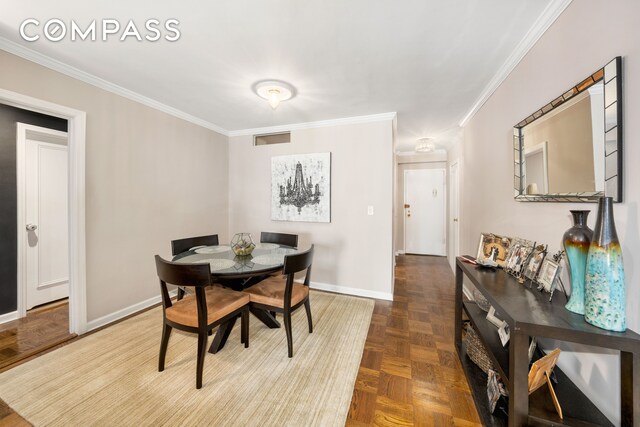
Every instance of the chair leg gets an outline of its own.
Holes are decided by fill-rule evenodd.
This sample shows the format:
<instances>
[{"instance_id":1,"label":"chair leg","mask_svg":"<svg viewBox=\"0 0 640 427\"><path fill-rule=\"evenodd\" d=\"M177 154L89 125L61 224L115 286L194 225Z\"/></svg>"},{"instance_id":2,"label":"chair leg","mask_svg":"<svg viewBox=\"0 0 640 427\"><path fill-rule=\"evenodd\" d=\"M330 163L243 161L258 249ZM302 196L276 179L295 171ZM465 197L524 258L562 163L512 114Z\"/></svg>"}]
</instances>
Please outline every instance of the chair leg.
<instances>
[{"instance_id":1,"label":"chair leg","mask_svg":"<svg viewBox=\"0 0 640 427\"><path fill-rule=\"evenodd\" d=\"M309 333L313 333L313 324L310 306L310 301L308 297L307 298L304 304L307 316L309 329Z\"/></svg>"},{"instance_id":2,"label":"chair leg","mask_svg":"<svg viewBox=\"0 0 640 427\"><path fill-rule=\"evenodd\" d=\"M274 318L274 319L276 318L276 314L278 314L274 311L270 311L270 313Z\"/></svg>"},{"instance_id":3,"label":"chair leg","mask_svg":"<svg viewBox=\"0 0 640 427\"><path fill-rule=\"evenodd\" d=\"M204 361L206 350L207 340L208 336L205 330L198 333L198 344L197 361L196 384L196 388L199 389L202 387L202 381Z\"/></svg>"},{"instance_id":4,"label":"chair leg","mask_svg":"<svg viewBox=\"0 0 640 427\"><path fill-rule=\"evenodd\" d=\"M158 370L161 372L164 370L165 360L166 353L170 336L172 329L172 327L164 323L163 328L159 358Z\"/></svg>"},{"instance_id":5,"label":"chair leg","mask_svg":"<svg viewBox=\"0 0 640 427\"><path fill-rule=\"evenodd\" d=\"M249 312L248 308L244 310L243 309L241 316L241 343L244 343L244 347L247 348L249 347Z\"/></svg>"},{"instance_id":6,"label":"chair leg","mask_svg":"<svg viewBox=\"0 0 640 427\"><path fill-rule=\"evenodd\" d=\"M177 300L181 300L184 296L185 292L184 288L180 287L178 287L177 294Z\"/></svg>"},{"instance_id":7,"label":"chair leg","mask_svg":"<svg viewBox=\"0 0 640 427\"><path fill-rule=\"evenodd\" d=\"M288 350L288 357L291 358L293 357L292 333L291 318L291 312L286 310L283 314L283 316L284 324L287 338Z\"/></svg>"}]
</instances>

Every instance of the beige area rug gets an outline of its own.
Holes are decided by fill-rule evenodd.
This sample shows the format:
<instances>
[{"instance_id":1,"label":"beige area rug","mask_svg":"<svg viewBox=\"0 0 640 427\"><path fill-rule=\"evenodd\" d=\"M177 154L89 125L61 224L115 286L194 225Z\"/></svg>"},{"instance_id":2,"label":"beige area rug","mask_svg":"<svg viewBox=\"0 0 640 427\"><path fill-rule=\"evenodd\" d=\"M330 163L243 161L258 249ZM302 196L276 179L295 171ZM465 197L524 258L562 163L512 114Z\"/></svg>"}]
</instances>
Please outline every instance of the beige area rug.
<instances>
[{"instance_id":1,"label":"beige area rug","mask_svg":"<svg viewBox=\"0 0 640 427\"><path fill-rule=\"evenodd\" d=\"M156 371L162 320L161 308L157 308L83 338L69 345L0 374L0 397L35 426L139 426L143 425L192 426L342 426L345 422L374 304L371 300L313 291L310 297L315 331L309 335L304 308L293 314L294 358L288 359L285 330L269 329L251 315L250 346L247 350L240 343L240 326L237 322L224 349L215 355L206 353L202 390L195 390L196 336L174 330L171 335L164 373Z\"/></svg>"}]
</instances>

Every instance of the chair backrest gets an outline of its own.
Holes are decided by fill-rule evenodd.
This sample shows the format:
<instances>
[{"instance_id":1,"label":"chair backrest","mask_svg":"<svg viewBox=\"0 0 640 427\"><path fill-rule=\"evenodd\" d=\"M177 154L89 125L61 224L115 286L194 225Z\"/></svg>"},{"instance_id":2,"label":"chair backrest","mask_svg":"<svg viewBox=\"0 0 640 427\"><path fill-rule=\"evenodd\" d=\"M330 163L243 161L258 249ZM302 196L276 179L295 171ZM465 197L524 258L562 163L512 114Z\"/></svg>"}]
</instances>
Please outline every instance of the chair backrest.
<instances>
[{"instance_id":1,"label":"chair backrest","mask_svg":"<svg viewBox=\"0 0 640 427\"><path fill-rule=\"evenodd\" d=\"M186 251L193 247L202 245L207 246L214 246L219 244L218 235L214 234L215 235L210 235L194 237L187 238L174 240L171 241L172 255L176 255Z\"/></svg>"},{"instance_id":2,"label":"chair backrest","mask_svg":"<svg viewBox=\"0 0 640 427\"><path fill-rule=\"evenodd\" d=\"M196 288L196 297L198 301L198 313L199 319L202 315L204 320L207 318L204 288L212 283L211 278L211 272L209 263L186 264L176 263L164 260L159 255L155 255L156 269L160 281L163 304L164 309L173 306L167 288L167 284L182 286L190 286Z\"/></svg>"},{"instance_id":3,"label":"chair backrest","mask_svg":"<svg viewBox=\"0 0 640 427\"><path fill-rule=\"evenodd\" d=\"M295 248L297 248L298 244L298 235L294 234L290 234L271 232L262 232L260 240L261 243L274 243L283 245Z\"/></svg>"},{"instance_id":4,"label":"chair backrest","mask_svg":"<svg viewBox=\"0 0 640 427\"><path fill-rule=\"evenodd\" d=\"M311 269L313 259L314 245L310 245L312 246L306 251L299 253L285 256L284 259L283 274L288 276L287 279L287 287L292 286L294 274L307 269L304 283L305 287L309 285Z\"/></svg>"}]
</instances>

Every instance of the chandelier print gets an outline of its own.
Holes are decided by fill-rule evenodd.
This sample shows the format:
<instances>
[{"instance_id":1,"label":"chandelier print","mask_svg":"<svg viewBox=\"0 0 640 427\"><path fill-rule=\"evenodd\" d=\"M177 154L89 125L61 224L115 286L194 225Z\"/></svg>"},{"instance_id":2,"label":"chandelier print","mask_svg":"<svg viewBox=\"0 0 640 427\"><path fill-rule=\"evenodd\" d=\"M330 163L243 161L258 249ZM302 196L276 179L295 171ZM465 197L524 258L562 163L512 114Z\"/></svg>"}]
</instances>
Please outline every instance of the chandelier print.
<instances>
[{"instance_id":1,"label":"chandelier print","mask_svg":"<svg viewBox=\"0 0 640 427\"><path fill-rule=\"evenodd\" d=\"M316 153L312 154L272 157L272 220L319 222L330 222L330 153Z\"/></svg>"},{"instance_id":2,"label":"chandelier print","mask_svg":"<svg viewBox=\"0 0 640 427\"><path fill-rule=\"evenodd\" d=\"M298 214L305 205L318 204L320 199L320 192L318 184L313 185L311 178L305 183L301 162L297 162L293 184L290 177L287 181L286 190L284 185L280 185L280 205L292 205L298 208Z\"/></svg>"}]
</instances>

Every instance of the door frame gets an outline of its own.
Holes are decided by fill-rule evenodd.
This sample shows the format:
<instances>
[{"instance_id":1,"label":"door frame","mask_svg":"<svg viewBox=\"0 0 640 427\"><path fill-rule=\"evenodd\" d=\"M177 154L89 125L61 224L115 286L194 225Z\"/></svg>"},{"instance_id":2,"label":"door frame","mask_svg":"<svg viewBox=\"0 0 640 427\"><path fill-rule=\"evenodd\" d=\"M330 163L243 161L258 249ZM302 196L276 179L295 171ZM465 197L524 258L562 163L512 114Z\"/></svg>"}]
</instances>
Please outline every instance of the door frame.
<instances>
[{"instance_id":1,"label":"door frame","mask_svg":"<svg viewBox=\"0 0 640 427\"><path fill-rule=\"evenodd\" d=\"M404 245L403 252L405 254L409 253L407 250L407 241L406 224L407 220L406 211L404 207L407 203L406 198L406 192L407 188L406 181L407 173L411 171L420 171L424 170L433 171L441 171L443 174L443 193L446 201L443 204L443 223L445 239L444 246L445 258L447 253L448 238L447 233L447 172L446 168L417 168L415 169L405 169L403 175L403 247Z\"/></svg>"},{"instance_id":2,"label":"door frame","mask_svg":"<svg viewBox=\"0 0 640 427\"><path fill-rule=\"evenodd\" d=\"M25 216L26 208L26 168L27 164L26 155L26 145L27 139L31 139L30 135L41 137L43 141L47 139L66 140L65 146L68 153L68 145L69 141L68 132L64 132L29 124L17 122L16 152L17 194L17 283L18 288L17 297L17 304L18 318L26 317L27 292L26 273L27 264L26 261L26 248L24 235L26 224ZM67 219L69 214L67 211Z\"/></svg>"},{"instance_id":3,"label":"door frame","mask_svg":"<svg viewBox=\"0 0 640 427\"><path fill-rule=\"evenodd\" d=\"M86 243L85 208L85 178L86 116L85 112L0 88L0 103L19 108L65 119L68 121L68 175L69 252L69 327L70 333L81 334L87 331L86 300Z\"/></svg>"},{"instance_id":4,"label":"door frame","mask_svg":"<svg viewBox=\"0 0 640 427\"><path fill-rule=\"evenodd\" d=\"M449 164L449 189L448 193L449 203L449 208L451 229L449 235L449 261L451 268L455 271L456 258L460 249L461 210L460 197L460 183L461 161L459 158ZM457 178L454 186L451 178L453 175L452 171L455 166L456 170L456 174ZM455 202L457 209L457 218L454 217L453 207ZM457 222L457 226L458 232L456 237L454 230L455 226L453 222ZM455 189L455 200L452 196Z\"/></svg>"}]
</instances>

